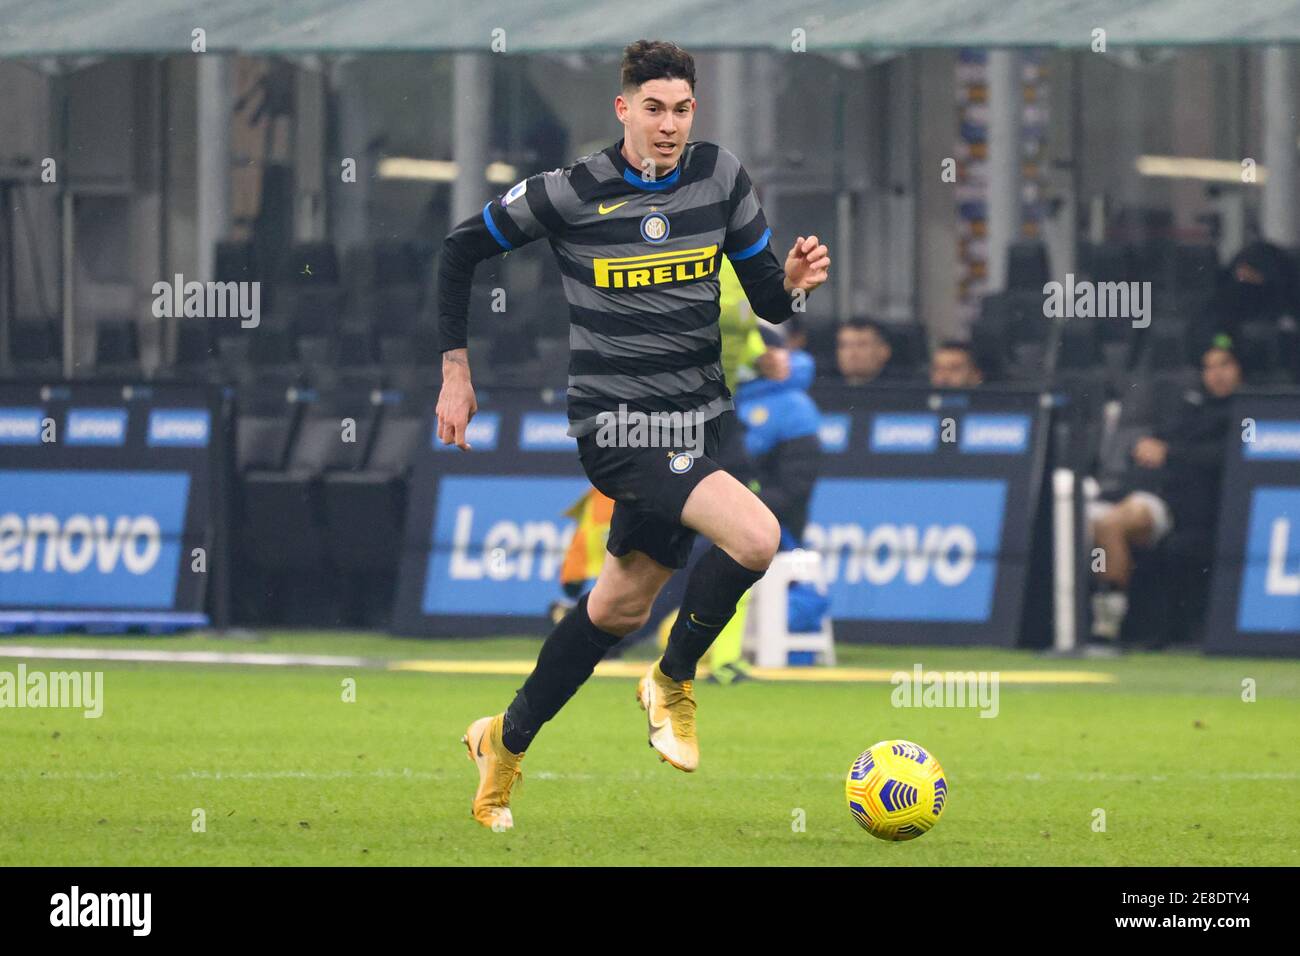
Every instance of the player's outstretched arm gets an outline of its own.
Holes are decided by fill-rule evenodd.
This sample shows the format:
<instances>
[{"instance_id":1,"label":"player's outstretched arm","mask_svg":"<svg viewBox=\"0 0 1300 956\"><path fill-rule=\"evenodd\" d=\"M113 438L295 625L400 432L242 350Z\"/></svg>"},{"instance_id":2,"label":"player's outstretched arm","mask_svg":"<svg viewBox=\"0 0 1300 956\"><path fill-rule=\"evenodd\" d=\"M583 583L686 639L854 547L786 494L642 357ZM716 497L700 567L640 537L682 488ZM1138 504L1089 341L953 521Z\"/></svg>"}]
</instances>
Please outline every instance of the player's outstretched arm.
<instances>
[{"instance_id":1,"label":"player's outstretched arm","mask_svg":"<svg viewBox=\"0 0 1300 956\"><path fill-rule=\"evenodd\" d=\"M437 406L438 439L446 445L454 444L463 450L471 450L466 438L468 423L477 409L470 373L467 346L468 307L474 271L478 263L500 253L502 249L491 235L483 216L476 216L461 222L444 241L439 263L439 336L442 353L442 385Z\"/></svg>"},{"instance_id":2,"label":"player's outstretched arm","mask_svg":"<svg viewBox=\"0 0 1300 956\"><path fill-rule=\"evenodd\" d=\"M566 172L557 170L521 181L503 195L487 203L481 212L462 221L444 240L439 262L438 279L439 338L443 357L443 382L437 406L438 437L444 444L470 450L466 437L467 425L477 410L468 361L468 311L474 271L478 263L553 233L565 221L555 210L548 193L547 179L562 179Z\"/></svg>"},{"instance_id":3,"label":"player's outstretched arm","mask_svg":"<svg viewBox=\"0 0 1300 956\"><path fill-rule=\"evenodd\" d=\"M453 444L465 451L472 449L467 440L467 425L478 409L471 379L466 348L447 349L443 354L442 371L443 382L436 408L438 438L445 445Z\"/></svg>"}]
</instances>

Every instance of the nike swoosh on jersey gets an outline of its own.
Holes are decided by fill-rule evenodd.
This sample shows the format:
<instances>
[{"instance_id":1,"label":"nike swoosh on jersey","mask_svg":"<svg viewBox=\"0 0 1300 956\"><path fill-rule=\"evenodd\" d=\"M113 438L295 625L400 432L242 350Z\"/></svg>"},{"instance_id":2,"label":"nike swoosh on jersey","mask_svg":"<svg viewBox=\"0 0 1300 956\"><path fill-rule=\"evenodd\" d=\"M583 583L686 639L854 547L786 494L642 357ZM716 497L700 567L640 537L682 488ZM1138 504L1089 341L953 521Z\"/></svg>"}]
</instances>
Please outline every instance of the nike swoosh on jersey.
<instances>
[{"instance_id":1,"label":"nike swoosh on jersey","mask_svg":"<svg viewBox=\"0 0 1300 956\"><path fill-rule=\"evenodd\" d=\"M616 210L627 204L631 200L626 200L608 207L602 202L598 205L598 212L600 215L604 215Z\"/></svg>"}]
</instances>

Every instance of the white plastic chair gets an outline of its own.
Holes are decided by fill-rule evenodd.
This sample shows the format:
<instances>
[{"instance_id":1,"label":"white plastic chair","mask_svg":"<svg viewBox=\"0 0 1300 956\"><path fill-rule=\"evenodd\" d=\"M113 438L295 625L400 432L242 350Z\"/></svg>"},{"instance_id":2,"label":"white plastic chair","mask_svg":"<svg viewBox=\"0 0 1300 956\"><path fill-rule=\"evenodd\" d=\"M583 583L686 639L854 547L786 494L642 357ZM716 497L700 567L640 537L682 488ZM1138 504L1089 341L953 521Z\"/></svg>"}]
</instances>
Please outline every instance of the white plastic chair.
<instances>
[{"instance_id":1,"label":"white plastic chair","mask_svg":"<svg viewBox=\"0 0 1300 956\"><path fill-rule=\"evenodd\" d=\"M788 629L788 601L790 584L795 582L811 584L822 596L827 592L821 554L815 551L798 549L778 553L762 579L752 587L743 646L752 654L756 666L767 668L787 666L790 651L813 651L818 664L833 666L836 662L830 613L824 614L820 631L804 633L791 633Z\"/></svg>"}]
</instances>

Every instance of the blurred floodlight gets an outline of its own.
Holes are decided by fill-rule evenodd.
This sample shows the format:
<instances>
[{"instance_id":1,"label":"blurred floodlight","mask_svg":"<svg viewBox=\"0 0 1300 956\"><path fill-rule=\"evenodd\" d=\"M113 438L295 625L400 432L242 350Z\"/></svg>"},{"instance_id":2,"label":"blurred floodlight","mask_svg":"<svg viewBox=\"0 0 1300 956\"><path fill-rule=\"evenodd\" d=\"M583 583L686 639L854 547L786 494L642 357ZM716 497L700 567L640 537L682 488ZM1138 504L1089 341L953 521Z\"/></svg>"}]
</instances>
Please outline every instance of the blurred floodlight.
<instances>
[{"instance_id":1,"label":"blurred floodlight","mask_svg":"<svg viewBox=\"0 0 1300 956\"><path fill-rule=\"evenodd\" d=\"M387 157L380 160L378 167L378 175L380 179L449 182L455 181L459 173L458 163L451 161L420 159L409 157ZM510 164L501 162L492 162L485 168L485 177L488 182L496 184L509 184L514 182L518 174L517 168Z\"/></svg>"},{"instance_id":2,"label":"blurred floodlight","mask_svg":"<svg viewBox=\"0 0 1300 956\"><path fill-rule=\"evenodd\" d=\"M1136 158L1135 166L1140 175L1155 177L1190 179L1207 181L1240 183L1248 181L1243 177L1243 167L1240 161L1160 155L1143 155ZM1254 168L1253 183L1262 184L1267 179L1265 167L1258 165Z\"/></svg>"}]
</instances>

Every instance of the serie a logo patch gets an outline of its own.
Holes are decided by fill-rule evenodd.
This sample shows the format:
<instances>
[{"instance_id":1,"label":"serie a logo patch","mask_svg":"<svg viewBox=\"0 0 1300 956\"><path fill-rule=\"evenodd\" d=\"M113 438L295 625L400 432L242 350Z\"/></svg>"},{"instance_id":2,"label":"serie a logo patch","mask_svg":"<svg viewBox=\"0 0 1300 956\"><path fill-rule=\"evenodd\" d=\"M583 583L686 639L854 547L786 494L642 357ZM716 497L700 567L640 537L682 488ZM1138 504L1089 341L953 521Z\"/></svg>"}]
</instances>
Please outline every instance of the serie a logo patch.
<instances>
[{"instance_id":1,"label":"serie a logo patch","mask_svg":"<svg viewBox=\"0 0 1300 956\"><path fill-rule=\"evenodd\" d=\"M514 186L502 197L502 206L508 206L511 202L525 194L527 187L527 179L521 181Z\"/></svg>"}]
</instances>

